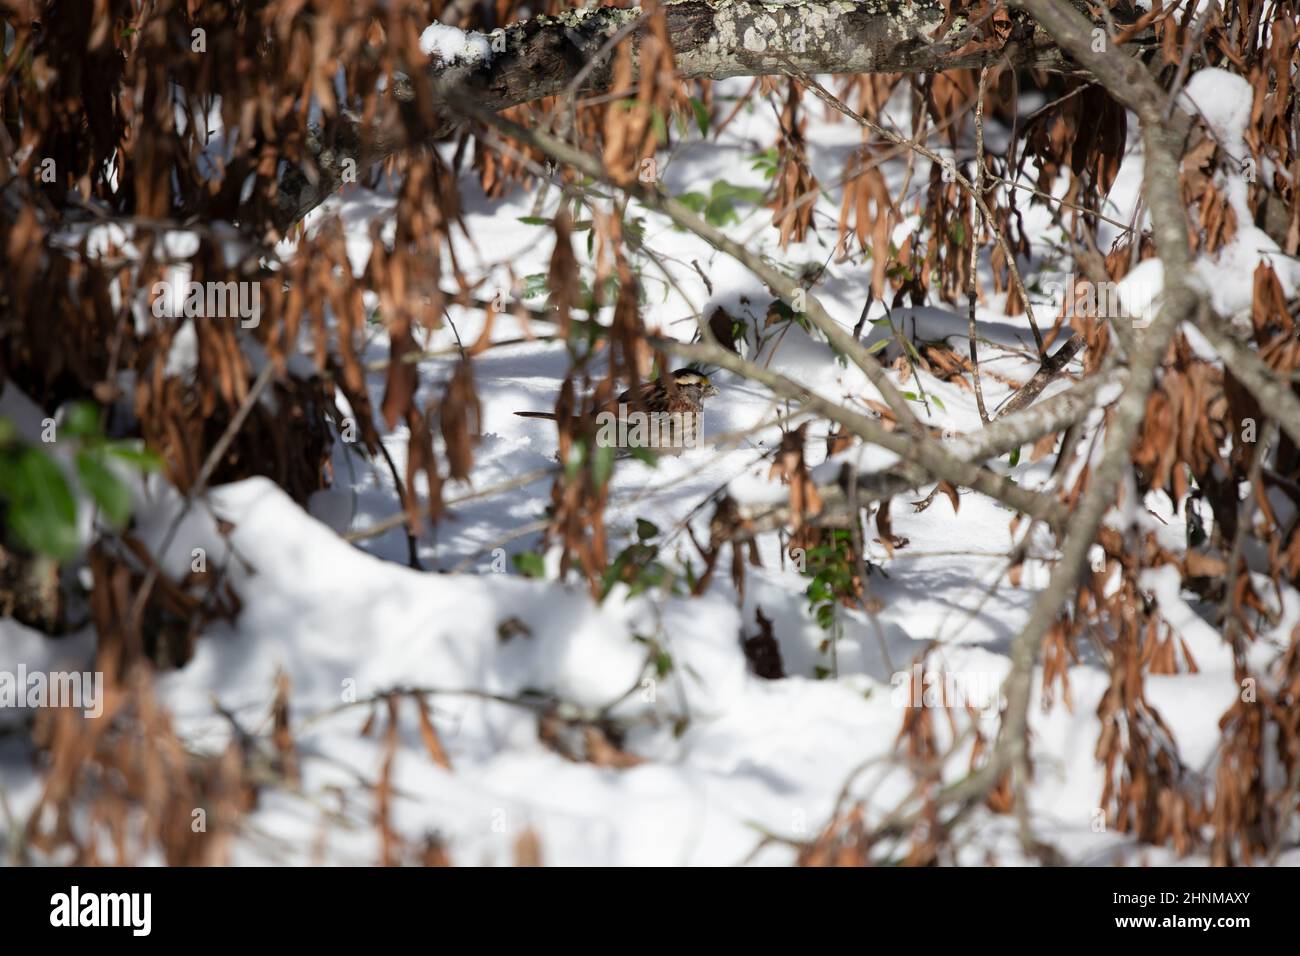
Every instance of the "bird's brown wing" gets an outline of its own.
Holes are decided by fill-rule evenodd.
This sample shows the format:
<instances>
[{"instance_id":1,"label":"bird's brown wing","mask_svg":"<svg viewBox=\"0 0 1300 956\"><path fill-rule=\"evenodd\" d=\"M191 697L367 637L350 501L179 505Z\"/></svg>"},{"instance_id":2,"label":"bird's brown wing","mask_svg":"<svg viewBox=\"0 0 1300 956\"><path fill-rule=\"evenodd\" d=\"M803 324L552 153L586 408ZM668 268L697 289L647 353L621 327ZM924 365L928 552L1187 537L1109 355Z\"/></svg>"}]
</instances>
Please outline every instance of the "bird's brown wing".
<instances>
[{"instance_id":1,"label":"bird's brown wing","mask_svg":"<svg viewBox=\"0 0 1300 956\"><path fill-rule=\"evenodd\" d=\"M667 399L668 392L662 382L655 380L640 383L640 397L647 410L654 411L663 409ZM632 389L628 389L622 392L612 404L616 409L618 405L633 405L635 401Z\"/></svg>"}]
</instances>

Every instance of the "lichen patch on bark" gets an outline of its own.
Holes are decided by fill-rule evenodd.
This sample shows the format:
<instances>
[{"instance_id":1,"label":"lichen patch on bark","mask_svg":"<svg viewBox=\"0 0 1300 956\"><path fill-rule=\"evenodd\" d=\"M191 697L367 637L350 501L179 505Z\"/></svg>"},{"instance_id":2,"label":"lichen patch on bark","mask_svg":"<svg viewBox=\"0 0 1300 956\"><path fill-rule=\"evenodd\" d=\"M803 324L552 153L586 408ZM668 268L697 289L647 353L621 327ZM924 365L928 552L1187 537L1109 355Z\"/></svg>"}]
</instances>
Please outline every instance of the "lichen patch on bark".
<instances>
[{"instance_id":1,"label":"lichen patch on bark","mask_svg":"<svg viewBox=\"0 0 1300 956\"><path fill-rule=\"evenodd\" d=\"M713 11L713 34L707 46L711 51L742 50L752 53L762 53L771 51L803 53L814 52L840 42L836 25L841 15L856 9L857 5L846 0L834 0L830 2L803 2L777 5L743 0L720 0L707 3Z\"/></svg>"}]
</instances>

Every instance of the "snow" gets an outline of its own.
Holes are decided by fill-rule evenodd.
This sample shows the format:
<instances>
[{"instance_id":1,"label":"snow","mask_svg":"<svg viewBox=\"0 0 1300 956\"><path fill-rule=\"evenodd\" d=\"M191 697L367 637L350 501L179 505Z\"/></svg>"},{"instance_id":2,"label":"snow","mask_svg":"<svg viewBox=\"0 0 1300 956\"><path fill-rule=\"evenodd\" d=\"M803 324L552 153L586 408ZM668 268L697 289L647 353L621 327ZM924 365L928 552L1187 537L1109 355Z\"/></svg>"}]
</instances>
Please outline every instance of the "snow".
<instances>
[{"instance_id":1,"label":"snow","mask_svg":"<svg viewBox=\"0 0 1300 956\"><path fill-rule=\"evenodd\" d=\"M1250 309L1253 299L1253 273L1261 258L1272 266L1288 296L1300 285L1300 264L1291 258L1275 254L1281 251L1276 242L1255 225L1248 202L1249 178L1263 176L1254 166L1255 161L1245 138L1253 103L1253 89L1247 79L1218 68L1205 68L1192 75L1179 99L1180 107L1202 118L1225 156L1215 185L1223 191L1236 216L1237 230L1232 240L1212 258L1201 256L1197 262L1197 274L1203 281L1213 307L1221 315L1232 316Z\"/></svg>"},{"instance_id":2,"label":"snow","mask_svg":"<svg viewBox=\"0 0 1300 956\"><path fill-rule=\"evenodd\" d=\"M487 35L472 31L468 32L435 22L422 32L419 43L421 51L427 55L447 65L476 63L490 60L492 55L491 41Z\"/></svg>"},{"instance_id":3,"label":"snow","mask_svg":"<svg viewBox=\"0 0 1300 956\"><path fill-rule=\"evenodd\" d=\"M1190 77L1180 97L1180 106L1191 113L1201 115L1219 142L1227 148L1243 142L1250 116L1254 90L1245 78L1220 68L1207 68L1198 71Z\"/></svg>"},{"instance_id":4,"label":"snow","mask_svg":"<svg viewBox=\"0 0 1300 956\"><path fill-rule=\"evenodd\" d=\"M1164 286L1164 263L1156 257L1138 263L1116 285L1125 314L1131 317L1135 328L1144 328L1154 322L1159 306L1159 298Z\"/></svg>"},{"instance_id":5,"label":"snow","mask_svg":"<svg viewBox=\"0 0 1300 956\"><path fill-rule=\"evenodd\" d=\"M229 730L207 704L214 693L236 714L255 714L281 670L293 676L292 712L305 722L338 709L347 690L362 698L395 687L437 687L435 718L451 755L453 773L427 768L415 753L399 762L398 791L438 796L401 803L406 824L463 838L472 851L508 852L508 834L492 842L488 808L498 808L547 832L548 860L558 863L638 858L645 862L738 860L749 848L748 815L757 814L768 826L789 829L785 802L761 784L766 773L789 778L813 811L848 768L848 740L882 709L844 686L810 681L770 684L748 675L735 636L739 626L737 610L719 596L670 600L661 611L677 665L672 676L655 683L653 705L639 692L612 711L622 719L643 723L644 746L672 757L670 767L649 765L618 773L568 763L538 744L532 714L517 707L457 695L463 689L510 696L529 690L556 695L578 709L598 710L640 683L646 653L632 637L646 617L646 603L615 593L598 607L578 588L502 575L423 575L364 554L303 514L276 486L258 478L215 490L212 510L237 526L229 544L255 564L248 572L231 565L245 606L238 630L201 641L194 661L158 686L186 735L220 748ZM363 766L378 758L380 745L354 739L364 707L329 715L297 739L315 757L305 764L303 790L315 793L339 782L338 766ZM810 749L799 724L780 726L790 714L807 710L821 717L820 744ZM724 831L709 843L693 849L688 823L707 815ZM702 725L675 743L665 725L688 712ZM286 807L258 822L281 834L301 808ZM510 616L526 621L532 633L502 640L497 629ZM587 814L602 822L591 835L582 822Z\"/></svg>"}]
</instances>

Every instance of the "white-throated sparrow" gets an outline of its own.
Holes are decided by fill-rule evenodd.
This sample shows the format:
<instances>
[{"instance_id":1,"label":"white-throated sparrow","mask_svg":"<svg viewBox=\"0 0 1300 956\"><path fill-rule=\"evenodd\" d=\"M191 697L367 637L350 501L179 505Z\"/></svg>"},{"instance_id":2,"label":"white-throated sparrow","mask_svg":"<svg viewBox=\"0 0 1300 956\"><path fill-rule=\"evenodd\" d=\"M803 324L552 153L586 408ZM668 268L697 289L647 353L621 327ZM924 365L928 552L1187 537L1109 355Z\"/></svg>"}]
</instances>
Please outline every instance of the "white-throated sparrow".
<instances>
[{"instance_id":1,"label":"white-throated sparrow","mask_svg":"<svg viewBox=\"0 0 1300 956\"><path fill-rule=\"evenodd\" d=\"M641 407L636 406L631 389L626 390L596 414L596 439L598 444L624 449L642 448L671 453L698 446L704 399L719 393L707 376L690 368L682 368L671 372L671 384L662 378L641 385ZM556 414L548 412L516 411L520 417L556 420Z\"/></svg>"}]
</instances>

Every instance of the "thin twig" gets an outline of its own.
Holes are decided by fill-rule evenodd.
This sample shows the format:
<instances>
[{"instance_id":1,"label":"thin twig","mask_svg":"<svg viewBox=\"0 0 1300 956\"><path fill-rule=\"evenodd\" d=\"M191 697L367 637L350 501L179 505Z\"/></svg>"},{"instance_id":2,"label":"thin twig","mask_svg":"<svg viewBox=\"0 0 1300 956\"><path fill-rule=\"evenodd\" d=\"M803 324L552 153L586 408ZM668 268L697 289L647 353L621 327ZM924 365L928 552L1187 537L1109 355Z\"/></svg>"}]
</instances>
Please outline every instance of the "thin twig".
<instances>
[{"instance_id":1,"label":"thin twig","mask_svg":"<svg viewBox=\"0 0 1300 956\"><path fill-rule=\"evenodd\" d=\"M443 502L444 508L448 508L531 484L559 471L559 466L549 466L473 492ZM408 517L404 511L383 519L368 527L347 532L341 537L350 542L355 542L379 536L406 523Z\"/></svg>"},{"instance_id":2,"label":"thin twig","mask_svg":"<svg viewBox=\"0 0 1300 956\"><path fill-rule=\"evenodd\" d=\"M968 345L978 411L982 424L987 425L990 421L984 399L977 348L976 308L977 304L977 259L979 244L979 215L977 203L971 202L970 247L968 273ZM974 193L975 197L982 197L984 185L984 162L983 109L988 69L987 65L980 70L974 120L976 139Z\"/></svg>"}]
</instances>

